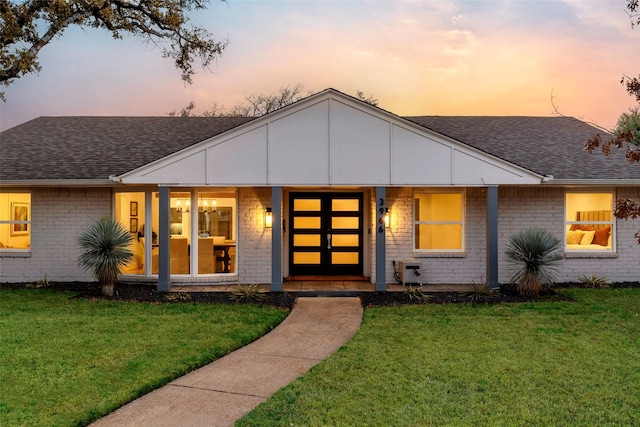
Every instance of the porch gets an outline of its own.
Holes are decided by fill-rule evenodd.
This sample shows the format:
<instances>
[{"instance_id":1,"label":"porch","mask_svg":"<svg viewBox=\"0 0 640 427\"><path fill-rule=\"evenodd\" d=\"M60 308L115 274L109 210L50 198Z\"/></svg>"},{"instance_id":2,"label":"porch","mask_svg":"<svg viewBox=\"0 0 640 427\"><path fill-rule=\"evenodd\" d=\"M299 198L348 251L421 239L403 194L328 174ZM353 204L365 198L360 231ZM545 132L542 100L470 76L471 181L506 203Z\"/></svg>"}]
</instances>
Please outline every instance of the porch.
<instances>
[{"instance_id":1,"label":"porch","mask_svg":"<svg viewBox=\"0 0 640 427\"><path fill-rule=\"evenodd\" d=\"M320 277L306 277L283 281L283 292L332 294L333 293L346 293L355 294L363 292L375 292L375 284L368 281L351 278L336 278L324 279ZM171 288L171 292L229 292L233 289L235 285L227 285L173 284ZM464 284L423 284L423 290L426 292L463 292L472 290L472 285ZM387 292L404 292L405 286L395 283L393 284L387 284ZM270 284L259 284L260 288L266 292L270 291Z\"/></svg>"}]
</instances>

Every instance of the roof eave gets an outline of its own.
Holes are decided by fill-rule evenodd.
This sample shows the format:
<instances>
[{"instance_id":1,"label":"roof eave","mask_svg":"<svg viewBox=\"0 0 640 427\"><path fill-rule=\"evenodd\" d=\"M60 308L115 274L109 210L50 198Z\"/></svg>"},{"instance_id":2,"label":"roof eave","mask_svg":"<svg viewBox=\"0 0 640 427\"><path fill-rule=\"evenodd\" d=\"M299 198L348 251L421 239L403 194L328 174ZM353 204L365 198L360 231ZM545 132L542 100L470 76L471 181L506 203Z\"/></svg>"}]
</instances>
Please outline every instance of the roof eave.
<instances>
[{"instance_id":1,"label":"roof eave","mask_svg":"<svg viewBox=\"0 0 640 427\"><path fill-rule=\"evenodd\" d=\"M118 183L110 179L46 179L42 180L34 179L28 179L26 180L0 180L0 188L3 187L112 187L119 186Z\"/></svg>"},{"instance_id":2,"label":"roof eave","mask_svg":"<svg viewBox=\"0 0 640 427\"><path fill-rule=\"evenodd\" d=\"M614 186L618 187L629 186L640 186L640 179L553 179L542 182L543 185L552 186L554 185L559 186Z\"/></svg>"}]
</instances>

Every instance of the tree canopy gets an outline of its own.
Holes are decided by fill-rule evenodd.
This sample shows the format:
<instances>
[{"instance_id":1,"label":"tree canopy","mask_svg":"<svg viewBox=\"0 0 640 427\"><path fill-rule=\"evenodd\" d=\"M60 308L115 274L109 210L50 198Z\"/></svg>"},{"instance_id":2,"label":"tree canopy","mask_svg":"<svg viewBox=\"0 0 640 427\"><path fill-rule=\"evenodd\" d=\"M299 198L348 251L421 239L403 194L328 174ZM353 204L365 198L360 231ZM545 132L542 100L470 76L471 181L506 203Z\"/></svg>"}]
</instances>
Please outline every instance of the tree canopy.
<instances>
[{"instance_id":1,"label":"tree canopy","mask_svg":"<svg viewBox=\"0 0 640 427\"><path fill-rule=\"evenodd\" d=\"M216 41L205 28L189 25L188 11L205 9L210 0L0 0L0 84L8 86L17 78L42 70L37 57L41 49L57 37L61 36L66 28L73 26L100 28L109 32L117 40L128 34L141 38L159 47L164 57L172 59L179 70L184 81L190 83L194 74L193 63L198 59L205 68L219 56L227 45L227 41Z\"/></svg>"},{"instance_id":2,"label":"tree canopy","mask_svg":"<svg viewBox=\"0 0 640 427\"><path fill-rule=\"evenodd\" d=\"M259 117L267 114L300 100L305 97L303 84L297 83L298 84L285 86L270 94L253 94L245 96L242 102L230 108L226 108L215 103L211 104L209 108L200 113L195 113L195 103L192 101L185 107L178 111L169 112L168 115L172 117L193 117L197 116L204 117ZM364 102L374 106L378 106L378 100L372 96L367 96L363 91L357 90L355 97Z\"/></svg>"},{"instance_id":3,"label":"tree canopy","mask_svg":"<svg viewBox=\"0 0 640 427\"><path fill-rule=\"evenodd\" d=\"M618 120L615 128L611 131L615 137L606 139L599 134L585 141L585 149L590 153L600 147L607 157L611 152L612 147L619 149L624 149L627 160L631 163L640 163L640 75L636 78L623 75L620 83L625 85L628 93L638 101L639 107L630 109L628 113L622 113ZM629 198L620 198L617 202L614 214L618 219L633 219L640 218L640 202ZM627 0L626 10L631 22L632 28L640 23L640 9L638 0ZM640 243L640 230L634 234L639 245Z\"/></svg>"}]
</instances>

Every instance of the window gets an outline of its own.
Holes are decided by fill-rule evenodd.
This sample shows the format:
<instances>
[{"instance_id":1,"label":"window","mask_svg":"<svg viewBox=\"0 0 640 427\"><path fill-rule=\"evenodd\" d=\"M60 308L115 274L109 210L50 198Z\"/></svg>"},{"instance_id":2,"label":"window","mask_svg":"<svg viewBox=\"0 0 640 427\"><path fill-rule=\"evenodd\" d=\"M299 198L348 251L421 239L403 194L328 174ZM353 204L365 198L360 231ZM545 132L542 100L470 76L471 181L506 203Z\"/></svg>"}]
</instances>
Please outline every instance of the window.
<instances>
[{"instance_id":1,"label":"window","mask_svg":"<svg viewBox=\"0 0 640 427\"><path fill-rule=\"evenodd\" d=\"M9 250L29 250L31 246L31 193L0 193L0 250L4 251Z\"/></svg>"},{"instance_id":2,"label":"window","mask_svg":"<svg viewBox=\"0 0 640 427\"><path fill-rule=\"evenodd\" d=\"M456 192L424 192L416 193L414 197L414 249L422 251L462 251L464 247L463 237L464 233L464 191Z\"/></svg>"},{"instance_id":3,"label":"window","mask_svg":"<svg viewBox=\"0 0 640 427\"><path fill-rule=\"evenodd\" d=\"M582 192L566 193L565 208L565 250L570 251L613 251L614 222L613 209L614 196L612 192L600 192L596 193Z\"/></svg>"},{"instance_id":4,"label":"window","mask_svg":"<svg viewBox=\"0 0 640 427\"><path fill-rule=\"evenodd\" d=\"M145 240L144 235L145 213L145 192L122 192L115 195L115 219L126 229L130 232L133 238L132 244L130 248L134 255L132 261L121 270L126 274L144 274L144 269L145 259L144 250Z\"/></svg>"}]
</instances>

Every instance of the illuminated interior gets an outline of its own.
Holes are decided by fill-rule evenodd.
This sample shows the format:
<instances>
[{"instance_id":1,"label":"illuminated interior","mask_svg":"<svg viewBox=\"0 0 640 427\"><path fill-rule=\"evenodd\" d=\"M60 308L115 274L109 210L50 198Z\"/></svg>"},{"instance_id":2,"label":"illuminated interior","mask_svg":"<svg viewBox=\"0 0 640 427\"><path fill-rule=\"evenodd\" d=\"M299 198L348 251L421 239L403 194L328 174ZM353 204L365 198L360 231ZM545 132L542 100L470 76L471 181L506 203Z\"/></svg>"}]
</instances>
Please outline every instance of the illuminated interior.
<instances>
[{"instance_id":1,"label":"illuminated interior","mask_svg":"<svg viewBox=\"0 0 640 427\"><path fill-rule=\"evenodd\" d=\"M461 191L454 193L416 193L414 199L414 219L415 249L429 251L459 251L463 249L464 222L464 195Z\"/></svg>"},{"instance_id":2,"label":"illuminated interior","mask_svg":"<svg viewBox=\"0 0 640 427\"><path fill-rule=\"evenodd\" d=\"M236 272L236 244L235 239L237 226L235 220L237 201L235 192L227 190L219 192L199 192L183 191L170 193L169 233L170 257L170 275L193 275L230 274ZM146 194L142 191L137 193L117 193L115 199L115 215L117 220L131 232L134 238L132 249L135 255L133 261L123 270L126 274L149 275L158 274L159 193L155 192L149 193L151 209L150 225L145 225L146 211ZM192 274L191 261L193 251L197 251L197 262L196 271ZM151 268L145 268L145 262L149 258Z\"/></svg>"},{"instance_id":3,"label":"illuminated interior","mask_svg":"<svg viewBox=\"0 0 640 427\"><path fill-rule=\"evenodd\" d=\"M31 197L30 193L0 193L0 250L29 250L31 246Z\"/></svg>"},{"instance_id":4,"label":"illuminated interior","mask_svg":"<svg viewBox=\"0 0 640 427\"><path fill-rule=\"evenodd\" d=\"M570 251L613 251L614 220L613 211L614 195L610 192L595 193L577 192L575 193L566 193L565 214L565 250Z\"/></svg>"}]
</instances>

